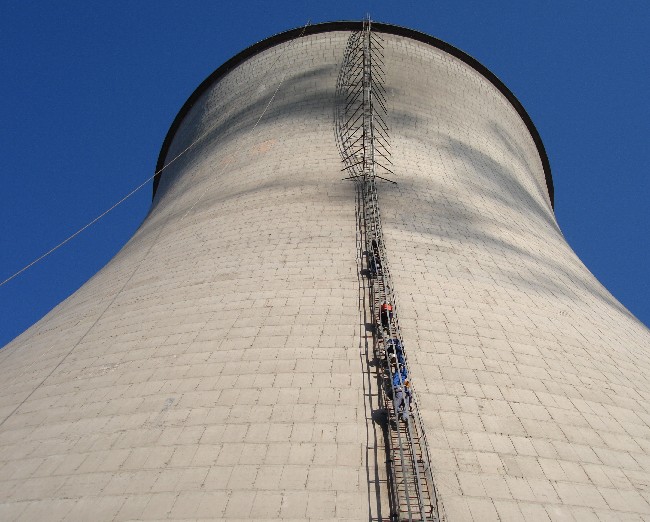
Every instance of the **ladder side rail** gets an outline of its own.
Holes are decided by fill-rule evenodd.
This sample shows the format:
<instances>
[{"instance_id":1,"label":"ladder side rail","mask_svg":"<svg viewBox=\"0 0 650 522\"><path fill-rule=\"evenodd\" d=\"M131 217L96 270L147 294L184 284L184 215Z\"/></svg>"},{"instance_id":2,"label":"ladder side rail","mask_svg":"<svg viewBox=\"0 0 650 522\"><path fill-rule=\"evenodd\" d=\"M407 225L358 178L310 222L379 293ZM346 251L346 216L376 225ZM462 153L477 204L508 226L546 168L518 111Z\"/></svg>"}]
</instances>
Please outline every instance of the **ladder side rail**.
<instances>
[{"instance_id":1,"label":"ladder side rail","mask_svg":"<svg viewBox=\"0 0 650 522\"><path fill-rule=\"evenodd\" d=\"M431 499L437 509L437 494L435 490L426 440L426 433L423 427L419 411L417 397L415 389L412 384L412 394L413 416L417 423L416 427L419 437L423 439L423 444L419 444L426 482L428 482L427 487L431 495ZM393 307L393 320L395 324L395 332L389 331L390 338L396 338L401 344L406 368L409 375L408 359L401 332L399 325L399 317L394 290L390 281L390 270L386 256L381 256L382 271L386 274L385 281L385 285L387 296L387 300ZM413 445L413 438L410 424L408 427L408 436L410 444ZM384 254L383 245L378 241L380 254ZM393 326L390 322L388 326ZM415 448L412 449L415 454Z\"/></svg>"},{"instance_id":2,"label":"ladder side rail","mask_svg":"<svg viewBox=\"0 0 650 522\"><path fill-rule=\"evenodd\" d=\"M384 291L384 300L390 303L393 308L393 317L388 319L388 335L389 339L398 339L397 331L393 331L392 323L397 317L397 310L393 303L393 293L389 283L389 274L388 270L384 271L384 264L386 257L384 254L382 242L377 241L382 267L382 276ZM413 439L408 419L406 422L406 437L410 452L414 470L415 478L415 484L417 491L417 497L421 516L426 520L424 501L422 493L422 479L420 476L420 471L416 461L416 451L413 443ZM408 366L396 360L397 380L401 387L405 386L403 381L400 367L404 366L408 375ZM389 372L391 387L394 379L391 365L389 362L387 365ZM398 433L401 441L401 434L399 428L400 419L396 411L395 413ZM373 205L375 217L379 222L379 211L378 206ZM378 240L381 229L380 225L376 228ZM404 356L404 362L407 361L403 343L402 348ZM372 186L371 192L376 193L376 187ZM384 347L386 350L386 342L384 339ZM372 185L375 185L373 179ZM400 334L400 343L402 342Z\"/></svg>"},{"instance_id":3,"label":"ladder side rail","mask_svg":"<svg viewBox=\"0 0 650 522\"><path fill-rule=\"evenodd\" d=\"M409 520L412 520L410 501L408 497L409 484L408 478L404 471L406 458L404 452L404 445L401 439L401 435L398 431L397 436L397 448L394 448L395 444L391 443L391 451L397 451L399 458L401 469L401 481L397 474L396 465L398 460L392 456L391 461L391 474L394 480L395 488L395 493L397 497L396 507L399 515L400 506L399 483L401 483L406 494L404 497L406 501ZM371 301L371 313L376 323L379 317L376 302L380 297L380 289L378 289L376 283L372 281L373 291L373 298ZM393 399L388 396L385 389L385 383L381 385L382 393L385 397L385 405L389 410L389 419L391 415L392 410L394 415ZM392 374L389 367L389 386L392 386ZM370 244L366 243L367 251L370 251ZM389 429L389 437L391 436Z\"/></svg>"},{"instance_id":4,"label":"ladder side rail","mask_svg":"<svg viewBox=\"0 0 650 522\"><path fill-rule=\"evenodd\" d=\"M405 451L405 441L402 440L402 435L399 429L399 417L394 407L394 395L389 401L397 429L396 430L403 486L409 520L413 519L411 504L411 499L409 493L410 488L409 485L410 480ZM373 224L373 238L377 243L379 248L381 230L376 219L378 210L375 204L376 198L376 185L372 176L365 184L366 186L366 208L370 210L370 220ZM380 310L377 310L377 301L382 301L382 296L385 298L385 280L382 275L382 285L384 288L374 294L379 297L374 299L372 305L375 309L373 314L376 324L380 325ZM389 380L389 385L393 391L393 382L394 376L390 364L386 364ZM410 458L411 464L415 462L413 448L409 447L411 451ZM372 250L370 244L367 244L367 252ZM377 286L378 278L373 281L373 286ZM421 490L416 483L416 488L418 492ZM382 273L383 275L383 263L382 265ZM422 496L418 493L418 497Z\"/></svg>"}]
</instances>

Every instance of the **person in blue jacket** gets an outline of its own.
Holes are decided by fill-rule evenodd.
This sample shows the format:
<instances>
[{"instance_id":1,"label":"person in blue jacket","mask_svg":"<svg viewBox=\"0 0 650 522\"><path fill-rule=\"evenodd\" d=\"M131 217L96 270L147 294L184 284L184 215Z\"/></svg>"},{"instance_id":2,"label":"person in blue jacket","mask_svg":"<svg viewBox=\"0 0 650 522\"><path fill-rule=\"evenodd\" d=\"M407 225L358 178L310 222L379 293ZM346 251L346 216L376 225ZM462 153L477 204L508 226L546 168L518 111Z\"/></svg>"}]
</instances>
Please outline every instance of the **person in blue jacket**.
<instances>
[{"instance_id":1,"label":"person in blue jacket","mask_svg":"<svg viewBox=\"0 0 650 522\"><path fill-rule=\"evenodd\" d=\"M398 362L400 367L405 365L405 360L403 351L401 343L398 339L389 339L386 343L386 353L391 364L397 365Z\"/></svg>"},{"instance_id":2,"label":"person in blue jacket","mask_svg":"<svg viewBox=\"0 0 650 522\"><path fill-rule=\"evenodd\" d=\"M393 393L395 408L398 418L401 418L404 422L408 422L408 416L410 409L410 401L411 397L410 382L407 371L405 366L401 365L399 369L393 373Z\"/></svg>"}]
</instances>

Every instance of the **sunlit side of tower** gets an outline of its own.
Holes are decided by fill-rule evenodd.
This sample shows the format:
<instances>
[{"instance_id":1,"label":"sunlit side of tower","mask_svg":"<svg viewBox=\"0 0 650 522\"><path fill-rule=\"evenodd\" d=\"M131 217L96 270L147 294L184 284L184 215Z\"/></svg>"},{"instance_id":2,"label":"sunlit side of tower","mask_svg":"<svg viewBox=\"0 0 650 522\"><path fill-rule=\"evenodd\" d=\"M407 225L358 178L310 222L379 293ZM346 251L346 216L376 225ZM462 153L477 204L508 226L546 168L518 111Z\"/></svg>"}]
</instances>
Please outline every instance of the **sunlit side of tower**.
<instances>
[{"instance_id":1,"label":"sunlit side of tower","mask_svg":"<svg viewBox=\"0 0 650 522\"><path fill-rule=\"evenodd\" d=\"M0 520L261 519L376 519L390 517L385 435L376 407L377 369L363 357L374 330L363 321L363 275L360 271L358 204L353 184L346 180L336 139L337 82L350 32L361 28L359 23L335 23L299 29L262 41L223 65L197 89L178 115L163 146L151 211L132 239L106 267L38 323L0 351ZM382 41L393 182L377 185L385 238L411 376L415 385L443 520L599 520L650 517L650 333L596 281L565 242L553 215L551 172L539 136L518 100L486 68L447 44L410 30L377 24Z\"/></svg>"}]
</instances>

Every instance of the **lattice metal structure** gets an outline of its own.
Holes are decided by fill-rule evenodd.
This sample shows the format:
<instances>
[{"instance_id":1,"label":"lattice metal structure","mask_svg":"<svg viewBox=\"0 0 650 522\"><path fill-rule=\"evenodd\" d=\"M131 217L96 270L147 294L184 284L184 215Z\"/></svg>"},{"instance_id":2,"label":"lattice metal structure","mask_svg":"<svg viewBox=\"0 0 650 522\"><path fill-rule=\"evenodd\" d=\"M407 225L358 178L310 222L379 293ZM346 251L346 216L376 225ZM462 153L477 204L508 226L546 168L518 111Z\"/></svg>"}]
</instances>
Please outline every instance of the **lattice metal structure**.
<instances>
[{"instance_id":1,"label":"lattice metal structure","mask_svg":"<svg viewBox=\"0 0 650 522\"><path fill-rule=\"evenodd\" d=\"M337 85L337 93L339 100L337 107L337 139L345 166L343 170L348 173L350 178L368 181L377 177L384 179L376 172L392 174L389 147L388 127L386 123L387 107L386 94L384 86L383 51L381 37L371 32L371 21L366 20L363 31L353 32L349 37Z\"/></svg>"},{"instance_id":2,"label":"lattice metal structure","mask_svg":"<svg viewBox=\"0 0 650 522\"><path fill-rule=\"evenodd\" d=\"M381 37L373 33L371 19L366 19L362 31L352 33L348 42L337 86L339 101L337 113L337 136L344 167L355 184L361 206L360 229L364 272L369 279L369 304L375 327L373 339L375 357L380 363L377 367L377 377L381 398L379 403L386 409L386 423L384 431L388 453L389 499L392 520L425 521L439 521L439 512L424 428L418 411L417 400L408 366L407 352L399 325L399 317L383 238L377 188L377 179L396 182L378 175L378 171L389 175L394 173L390 168L389 135ZM398 394L407 394L410 388L410 398L406 414L399 412ZM392 305L390 317L382 318L382 305Z\"/></svg>"}]
</instances>

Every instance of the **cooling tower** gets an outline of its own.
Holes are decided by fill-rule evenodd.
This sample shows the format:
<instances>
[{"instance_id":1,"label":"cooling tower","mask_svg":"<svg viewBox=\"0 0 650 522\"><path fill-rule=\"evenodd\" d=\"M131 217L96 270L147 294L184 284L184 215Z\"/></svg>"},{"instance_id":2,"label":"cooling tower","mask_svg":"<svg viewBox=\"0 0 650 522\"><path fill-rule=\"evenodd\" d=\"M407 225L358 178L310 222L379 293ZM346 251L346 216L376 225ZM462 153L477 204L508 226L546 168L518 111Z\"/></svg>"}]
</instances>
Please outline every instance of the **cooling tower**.
<instances>
[{"instance_id":1,"label":"cooling tower","mask_svg":"<svg viewBox=\"0 0 650 522\"><path fill-rule=\"evenodd\" d=\"M260 42L225 63L200 85L178 114L161 149L151 211L133 237L113 259L85 285L0 352L0 520L280 519L379 520L650 520L650 332L602 287L567 245L554 217L551 171L539 135L519 101L490 71L462 52L425 34L389 25L340 22L295 29ZM389 349L400 338L413 390L412 411L399 411L390 381L402 370ZM385 167L367 179L349 159L368 152L367 143L379 145L373 160ZM378 324L379 289L386 292L395 315L384 328ZM353 149L356 129L361 129L363 150ZM382 110L368 113L370 94ZM364 124L354 128L358 105Z\"/></svg>"}]
</instances>

